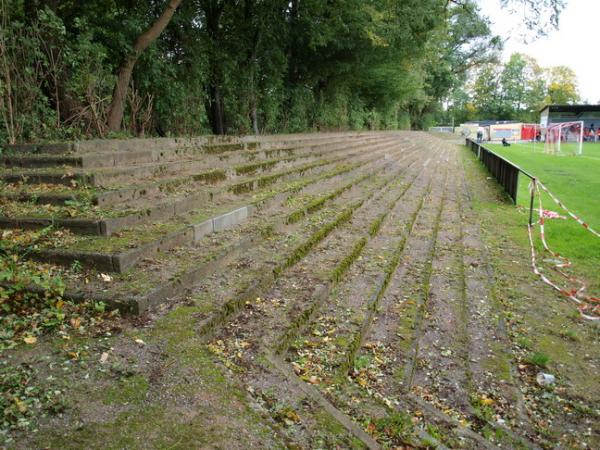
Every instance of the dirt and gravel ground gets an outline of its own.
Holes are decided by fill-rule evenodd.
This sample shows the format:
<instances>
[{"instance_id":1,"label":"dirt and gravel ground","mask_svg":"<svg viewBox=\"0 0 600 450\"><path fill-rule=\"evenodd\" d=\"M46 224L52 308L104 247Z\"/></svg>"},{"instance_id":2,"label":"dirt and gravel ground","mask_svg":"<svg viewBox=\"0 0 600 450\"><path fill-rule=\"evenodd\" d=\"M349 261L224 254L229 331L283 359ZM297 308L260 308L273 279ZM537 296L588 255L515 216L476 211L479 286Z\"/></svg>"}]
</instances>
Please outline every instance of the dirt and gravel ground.
<instances>
[{"instance_id":1,"label":"dirt and gravel ground","mask_svg":"<svg viewBox=\"0 0 600 450\"><path fill-rule=\"evenodd\" d=\"M269 219L286 216L297 205L273 209L265 216L227 233L228 245L244 238L249 226L262 227L260 238L198 284L186 298L176 300L141 318L120 320L114 332L70 341L68 350L81 349L81 358L64 358L65 342L59 338L40 343L36 350L16 349L7 355L13 363L26 363L38 369L40 378L68 394L65 412L41 419L34 432L11 435L8 448L500 448L600 448L600 329L579 319L571 307L531 275L525 238L527 216L507 203L499 189L462 145L424 133L406 133L374 177L362 179L316 212L289 224ZM555 385L542 387L535 381L539 371L556 375ZM338 187L350 180L341 178Z\"/></svg>"}]
</instances>

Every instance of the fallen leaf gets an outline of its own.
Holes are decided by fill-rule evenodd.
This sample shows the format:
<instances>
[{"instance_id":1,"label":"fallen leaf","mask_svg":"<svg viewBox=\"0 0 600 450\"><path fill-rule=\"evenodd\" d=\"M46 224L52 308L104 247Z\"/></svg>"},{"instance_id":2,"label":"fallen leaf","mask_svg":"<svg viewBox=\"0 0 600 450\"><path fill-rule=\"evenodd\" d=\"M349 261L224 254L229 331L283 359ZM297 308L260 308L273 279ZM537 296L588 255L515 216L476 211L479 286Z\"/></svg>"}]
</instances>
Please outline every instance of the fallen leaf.
<instances>
[{"instance_id":1,"label":"fallen leaf","mask_svg":"<svg viewBox=\"0 0 600 450\"><path fill-rule=\"evenodd\" d=\"M17 398L14 398L14 402L17 407L19 411L19 412L24 413L27 411L27 406L24 402Z\"/></svg>"},{"instance_id":2,"label":"fallen leaf","mask_svg":"<svg viewBox=\"0 0 600 450\"><path fill-rule=\"evenodd\" d=\"M101 355L100 359L100 363L104 364L107 360L109 355L108 354L107 352L103 352Z\"/></svg>"},{"instance_id":3,"label":"fallen leaf","mask_svg":"<svg viewBox=\"0 0 600 450\"><path fill-rule=\"evenodd\" d=\"M480 402L484 405L490 405L494 403L494 400L486 397L484 396L485 397L481 397Z\"/></svg>"},{"instance_id":4,"label":"fallen leaf","mask_svg":"<svg viewBox=\"0 0 600 450\"><path fill-rule=\"evenodd\" d=\"M77 317L73 318L71 318L70 321L71 326L75 329L79 329L81 325L81 318Z\"/></svg>"},{"instance_id":5,"label":"fallen leaf","mask_svg":"<svg viewBox=\"0 0 600 450\"><path fill-rule=\"evenodd\" d=\"M110 282L112 281L112 277L110 275L102 273L100 273L99 276L102 280L102 281L106 282Z\"/></svg>"},{"instance_id":6,"label":"fallen leaf","mask_svg":"<svg viewBox=\"0 0 600 450\"><path fill-rule=\"evenodd\" d=\"M292 410L290 410L286 412L286 418L294 422L299 422L300 420L300 418L296 412Z\"/></svg>"},{"instance_id":7,"label":"fallen leaf","mask_svg":"<svg viewBox=\"0 0 600 450\"><path fill-rule=\"evenodd\" d=\"M135 343L136 343L141 346L145 345L145 342L141 339L135 339Z\"/></svg>"},{"instance_id":8,"label":"fallen leaf","mask_svg":"<svg viewBox=\"0 0 600 450\"><path fill-rule=\"evenodd\" d=\"M26 344L30 344L31 345L36 343L37 342L37 338L34 336L28 336L23 339L23 340Z\"/></svg>"}]
</instances>

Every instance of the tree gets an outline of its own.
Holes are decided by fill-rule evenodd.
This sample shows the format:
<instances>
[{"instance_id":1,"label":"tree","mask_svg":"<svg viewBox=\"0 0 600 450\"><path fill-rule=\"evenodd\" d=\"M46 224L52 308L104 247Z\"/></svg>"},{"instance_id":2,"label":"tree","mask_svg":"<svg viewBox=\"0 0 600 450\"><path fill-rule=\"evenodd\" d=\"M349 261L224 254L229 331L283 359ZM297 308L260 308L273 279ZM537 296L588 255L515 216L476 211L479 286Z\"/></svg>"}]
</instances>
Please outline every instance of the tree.
<instances>
[{"instance_id":1,"label":"tree","mask_svg":"<svg viewBox=\"0 0 600 450\"><path fill-rule=\"evenodd\" d=\"M526 107L525 100L528 80L525 77L525 70L527 62L520 53L513 53L509 60L504 66L500 76L500 80L502 91L502 109L512 115L519 116Z\"/></svg>"},{"instance_id":2,"label":"tree","mask_svg":"<svg viewBox=\"0 0 600 450\"><path fill-rule=\"evenodd\" d=\"M475 117L474 103L483 108L482 100L464 87L473 72L490 63L496 63L501 40L490 33L489 22L477 6L477 0L187 0L97 0L90 2L47 0L0 0L10 14L4 14L0 35L0 77L12 81L0 83L0 139L22 140L80 138L105 135L106 128L135 134L170 135L213 133L269 133L372 128L426 127L434 116L465 108L464 116ZM526 85L525 93L506 101L525 114L540 91ZM508 91L497 80L499 100ZM502 110L492 103L486 107L489 114ZM506 71L505 86L512 79ZM480 97L484 86L478 86Z\"/></svg>"},{"instance_id":3,"label":"tree","mask_svg":"<svg viewBox=\"0 0 600 450\"><path fill-rule=\"evenodd\" d=\"M150 27L136 39L133 45L132 50L125 58L118 69L117 76L111 102L108 113L107 124L110 131L119 131L123 120L123 116L125 101L133 70L136 63L141 53L151 44L156 40L168 24L182 0L169 0L169 1L162 13Z\"/></svg>"},{"instance_id":4,"label":"tree","mask_svg":"<svg viewBox=\"0 0 600 450\"><path fill-rule=\"evenodd\" d=\"M495 64L489 64L482 67L478 72L473 85L473 102L479 114L481 119L501 118L505 118L503 108L500 74Z\"/></svg>"},{"instance_id":5,"label":"tree","mask_svg":"<svg viewBox=\"0 0 600 450\"><path fill-rule=\"evenodd\" d=\"M546 103L573 103L579 100L576 75L570 68L562 66L549 68L540 67L535 59L526 55L514 53L504 65L489 64L482 67L475 73L464 92L458 90L452 101L454 108L452 112L455 116L470 120L475 119L506 119L528 122L537 122L539 111Z\"/></svg>"},{"instance_id":6,"label":"tree","mask_svg":"<svg viewBox=\"0 0 600 450\"><path fill-rule=\"evenodd\" d=\"M413 105L412 112L413 127L425 127L423 116L441 108L442 102L453 109L453 99L457 100L460 95L454 96L455 91L461 92L470 72L482 66L497 62L502 45L500 38L491 34L489 20L481 15L481 11L473 1L465 1L458 5L449 4L446 13L447 20L436 32L435 36L426 48L425 87L425 101L421 101L420 107Z\"/></svg>"},{"instance_id":7,"label":"tree","mask_svg":"<svg viewBox=\"0 0 600 450\"><path fill-rule=\"evenodd\" d=\"M558 67L553 67L548 70L548 83L547 96L545 100L546 104L570 104L578 102L580 99L578 92L577 79L576 73L568 67L564 66L556 66Z\"/></svg>"}]
</instances>

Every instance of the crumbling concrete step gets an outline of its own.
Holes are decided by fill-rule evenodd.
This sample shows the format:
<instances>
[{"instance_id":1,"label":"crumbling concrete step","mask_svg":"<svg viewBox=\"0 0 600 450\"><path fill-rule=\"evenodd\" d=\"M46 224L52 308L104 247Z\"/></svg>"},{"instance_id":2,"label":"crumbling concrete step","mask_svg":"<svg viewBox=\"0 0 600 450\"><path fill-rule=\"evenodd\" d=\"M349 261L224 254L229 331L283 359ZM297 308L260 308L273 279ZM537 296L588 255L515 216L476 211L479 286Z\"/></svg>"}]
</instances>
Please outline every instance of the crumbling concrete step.
<instances>
[{"instance_id":1,"label":"crumbling concrete step","mask_svg":"<svg viewBox=\"0 0 600 450\"><path fill-rule=\"evenodd\" d=\"M196 224L192 224L151 242L132 249L120 252L112 253L55 249L44 249L33 252L30 257L40 261L69 266L77 261L84 266L103 272L111 272L122 273L134 266L142 259L150 257L178 246L188 246L200 241L205 236L211 233L227 230L243 222L259 208L267 207L276 200L272 199L268 201L246 205Z\"/></svg>"},{"instance_id":2,"label":"crumbling concrete step","mask_svg":"<svg viewBox=\"0 0 600 450\"><path fill-rule=\"evenodd\" d=\"M184 176L175 177L142 185L136 184L131 187L109 190L90 195L90 192L77 193L77 188L73 188L73 193L68 192L57 194L40 194L36 192L28 193L26 185L21 186L21 191L14 194L0 194L0 197L11 201L24 201L39 204L64 205L65 201L74 201L102 207L127 203L129 208L135 208L138 201L148 197L163 196L163 192L168 192L175 188L184 187L192 187L198 183L215 185L229 178L233 179L253 170L266 164L265 172L282 164L286 165L301 160L297 158L313 159L317 157L326 155L330 156L343 152L349 152L356 147L393 142L390 138L386 137L370 141L364 144L360 142L351 145L345 144L327 145L323 148L319 147L309 147L313 152L304 151L295 157L285 157L278 160L261 160L257 162L236 167L227 173L221 169L216 169ZM266 151L279 153L280 149Z\"/></svg>"},{"instance_id":3,"label":"crumbling concrete step","mask_svg":"<svg viewBox=\"0 0 600 450\"><path fill-rule=\"evenodd\" d=\"M120 153L116 155L86 155L79 157L35 156L27 158L22 156L17 157L5 156L5 164L15 161L14 166L28 168L44 168L49 167L51 161L71 162L76 166L62 169L55 167L51 170L13 170L0 175L0 179L7 183L42 184L106 186L151 177L164 177L200 169L207 169L215 165L224 165L214 158L206 157L208 149L204 148L199 155L202 159L190 159L188 154L179 149L172 150L176 153L180 152L180 159L171 160L163 155L167 152L162 150L158 156L154 153L149 153L145 155L152 160L140 162L137 154ZM323 151L345 144L347 140L328 142L293 149L293 151L303 150L309 152L319 149ZM239 151L241 145L244 152L250 144L219 145L229 151ZM362 140L352 140L353 145L361 142L366 145L373 141L386 139L378 136L370 136ZM272 149L253 152L253 156L272 153ZM229 159L228 166L233 163Z\"/></svg>"},{"instance_id":4,"label":"crumbling concrete step","mask_svg":"<svg viewBox=\"0 0 600 450\"><path fill-rule=\"evenodd\" d=\"M317 163L307 165L279 173L270 175L269 182L261 182L261 177L255 178L223 188L217 191L199 191L177 198L168 198L148 208L119 217L94 218L88 219L66 218L52 218L22 217L14 218L0 217L0 228L10 228L37 229L46 227L51 225L68 229L77 234L89 235L110 236L123 229L130 228L144 224L163 221L182 215L220 198L230 192L238 195L264 187L274 182L308 174L327 166L352 157L356 157L356 154L347 154ZM396 144L392 143L372 147L366 156L372 159L380 152Z\"/></svg>"},{"instance_id":5,"label":"crumbling concrete step","mask_svg":"<svg viewBox=\"0 0 600 450\"><path fill-rule=\"evenodd\" d=\"M68 266L77 261L81 264L99 271L123 273L132 267L138 264L140 260L154 257L158 253L167 251L175 247L188 246L198 242L205 236L214 232L220 232L231 228L245 221L258 210L264 210L283 202L296 191L289 190L281 192L266 199L253 202L240 207L236 207L230 211L215 216L209 219L185 226L179 230L137 247L119 252L103 252L68 250L40 250L30 256L45 262L51 262ZM379 160L375 167L388 167L395 159L389 159ZM365 177L359 177L355 179L364 181ZM409 155L403 155L401 159L406 159ZM376 169L371 167L366 173Z\"/></svg>"}]
</instances>

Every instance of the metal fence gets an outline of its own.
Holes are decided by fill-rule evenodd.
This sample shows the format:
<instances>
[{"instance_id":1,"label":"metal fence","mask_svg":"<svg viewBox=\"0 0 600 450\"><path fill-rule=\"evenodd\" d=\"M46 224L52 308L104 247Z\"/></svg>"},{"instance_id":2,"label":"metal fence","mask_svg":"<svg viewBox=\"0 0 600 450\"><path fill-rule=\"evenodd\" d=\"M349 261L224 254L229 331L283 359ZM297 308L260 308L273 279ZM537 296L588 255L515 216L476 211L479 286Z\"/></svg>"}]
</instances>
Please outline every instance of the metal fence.
<instances>
[{"instance_id":1,"label":"metal fence","mask_svg":"<svg viewBox=\"0 0 600 450\"><path fill-rule=\"evenodd\" d=\"M534 181L534 177L513 163L483 146L472 139L466 138L466 145L474 152L477 157L487 168L512 199L513 203L517 202L519 174L521 173Z\"/></svg>"}]
</instances>

